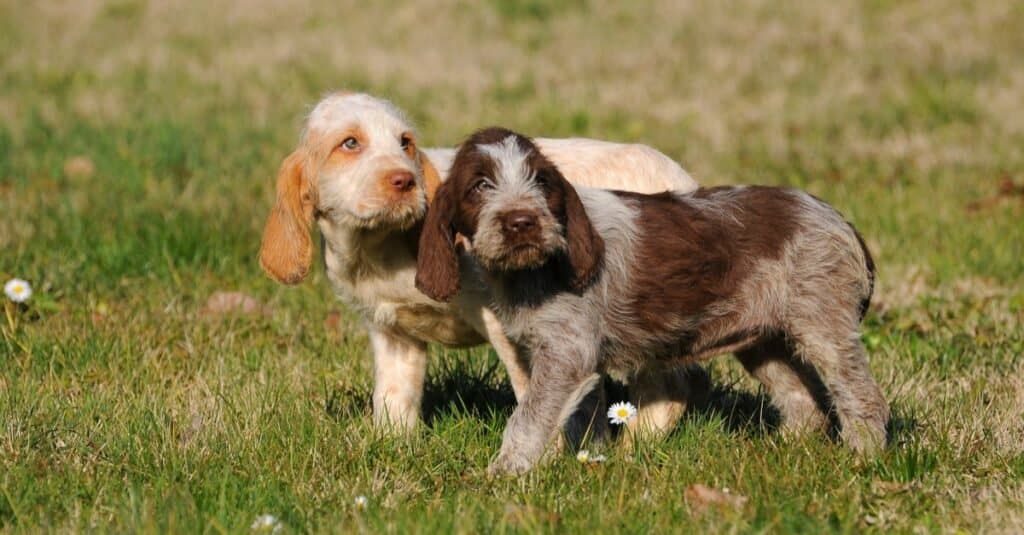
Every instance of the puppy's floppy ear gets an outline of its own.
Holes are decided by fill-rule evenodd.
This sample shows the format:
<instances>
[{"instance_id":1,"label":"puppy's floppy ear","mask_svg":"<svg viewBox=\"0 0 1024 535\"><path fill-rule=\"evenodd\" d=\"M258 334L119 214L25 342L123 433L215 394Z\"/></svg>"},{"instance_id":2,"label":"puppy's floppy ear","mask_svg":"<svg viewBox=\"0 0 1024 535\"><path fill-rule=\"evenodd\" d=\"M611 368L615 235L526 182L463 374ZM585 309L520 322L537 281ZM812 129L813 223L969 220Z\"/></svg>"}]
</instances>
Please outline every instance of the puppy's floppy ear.
<instances>
[{"instance_id":1,"label":"puppy's floppy ear","mask_svg":"<svg viewBox=\"0 0 1024 535\"><path fill-rule=\"evenodd\" d=\"M305 168L305 152L299 149L287 157L282 163L277 176L277 195L264 229L260 252L260 265L269 276L284 284L296 284L302 281L308 273L312 262L313 247L310 235L314 212L316 192Z\"/></svg>"},{"instance_id":2,"label":"puppy's floppy ear","mask_svg":"<svg viewBox=\"0 0 1024 535\"><path fill-rule=\"evenodd\" d=\"M460 271L454 243L455 235L453 224L456 206L452 184L449 180L438 188L434 199L429 206L420 238L417 257L416 287L426 295L435 300L448 302L457 294L460 284Z\"/></svg>"},{"instance_id":3,"label":"puppy's floppy ear","mask_svg":"<svg viewBox=\"0 0 1024 535\"><path fill-rule=\"evenodd\" d=\"M426 197L428 204L432 202L441 184L441 178L436 168L429 159L426 153L417 148L417 157L423 174Z\"/></svg>"},{"instance_id":4,"label":"puppy's floppy ear","mask_svg":"<svg viewBox=\"0 0 1024 535\"><path fill-rule=\"evenodd\" d=\"M584 291L597 275L602 263L604 252L604 242L593 226L576 191L562 176L561 178L564 194L563 198L565 214L565 221L568 255L572 270L571 285L575 291Z\"/></svg>"}]
</instances>

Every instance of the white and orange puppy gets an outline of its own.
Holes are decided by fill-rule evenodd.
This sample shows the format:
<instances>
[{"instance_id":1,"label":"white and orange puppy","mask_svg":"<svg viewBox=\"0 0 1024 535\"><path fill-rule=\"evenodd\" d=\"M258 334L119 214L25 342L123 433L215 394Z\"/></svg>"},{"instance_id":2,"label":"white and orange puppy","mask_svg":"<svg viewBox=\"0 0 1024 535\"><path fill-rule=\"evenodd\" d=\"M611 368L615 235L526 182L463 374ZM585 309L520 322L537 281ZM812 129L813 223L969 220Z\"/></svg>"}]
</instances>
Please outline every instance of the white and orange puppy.
<instances>
[{"instance_id":1,"label":"white and orange puppy","mask_svg":"<svg viewBox=\"0 0 1024 535\"><path fill-rule=\"evenodd\" d=\"M374 355L374 421L401 429L413 428L419 420L428 341L459 348L490 342L509 373L517 399L521 399L529 382L528 367L516 357L516 349L505 337L495 316L487 307L491 299L486 285L469 283L452 303L438 303L415 288L417 242L428 203L451 165L454 149L418 149L415 131L399 109L387 101L364 94L335 93L322 100L309 115L298 147L281 165L277 179L277 197L264 229L259 263L270 276L283 284L297 284L307 276L313 259L312 226L315 221L322 236L326 272L336 294L363 317ZM651 193L669 190L690 191L698 187L688 174L667 156L647 146L618 144L586 139L537 139L537 144L573 184ZM685 407L684 387L665 385L672 398L653 392L643 400L640 421L653 430L671 426ZM679 382L686 382L685 371L680 371Z\"/></svg>"}]
</instances>

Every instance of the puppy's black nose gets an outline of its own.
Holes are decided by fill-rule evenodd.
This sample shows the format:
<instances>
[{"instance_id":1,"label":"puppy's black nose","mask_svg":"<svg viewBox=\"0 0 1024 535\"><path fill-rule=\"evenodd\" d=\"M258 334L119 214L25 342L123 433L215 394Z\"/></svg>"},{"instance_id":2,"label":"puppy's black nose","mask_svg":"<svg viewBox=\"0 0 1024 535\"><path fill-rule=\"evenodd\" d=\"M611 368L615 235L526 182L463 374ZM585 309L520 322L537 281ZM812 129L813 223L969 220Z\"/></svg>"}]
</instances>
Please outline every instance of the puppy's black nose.
<instances>
[{"instance_id":1,"label":"puppy's black nose","mask_svg":"<svg viewBox=\"0 0 1024 535\"><path fill-rule=\"evenodd\" d=\"M523 210L516 210L505 214L502 218L503 227L506 232L517 233L526 233L537 228L538 223L537 216L531 212Z\"/></svg>"}]
</instances>

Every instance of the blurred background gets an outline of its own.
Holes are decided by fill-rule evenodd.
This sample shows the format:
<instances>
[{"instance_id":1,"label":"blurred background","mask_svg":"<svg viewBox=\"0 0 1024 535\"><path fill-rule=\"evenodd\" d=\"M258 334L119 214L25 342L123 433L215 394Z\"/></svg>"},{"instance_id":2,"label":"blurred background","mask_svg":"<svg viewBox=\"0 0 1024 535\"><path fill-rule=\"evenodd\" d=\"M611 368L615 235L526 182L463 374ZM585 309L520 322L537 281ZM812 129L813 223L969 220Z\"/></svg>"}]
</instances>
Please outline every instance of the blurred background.
<instances>
[{"instance_id":1,"label":"blurred background","mask_svg":"<svg viewBox=\"0 0 1024 535\"><path fill-rule=\"evenodd\" d=\"M40 240L52 239L58 220L81 220L71 248L99 249L100 261L119 264L164 257L217 270L230 254L232 267L250 258L277 164L295 143L302 117L319 97L333 89L363 90L392 99L415 119L427 145L453 145L474 128L497 123L545 137L579 135L651 144L678 160L703 183L786 183L808 188L841 207L864 230L883 259L886 273L919 267L933 281L976 274L1014 280L1024 268L1003 240L970 239L966 236L1021 236L992 215L1020 209L1020 201L988 202L989 197L1019 191L1024 148L1024 8L1015 1L853 2L617 2L492 0L484 2L182 2L126 0L70 2L4 2L0 12L2 64L0 104L0 176L6 187L31 185L38 195L19 196L0 226L0 247L15 257L40 255ZM136 252L110 238L130 219L139 239L155 238ZM75 166L63 167L80 155L96 168L85 184L75 183Z\"/></svg>"},{"instance_id":2,"label":"blurred background","mask_svg":"<svg viewBox=\"0 0 1024 535\"><path fill-rule=\"evenodd\" d=\"M0 347L0 439L0 525L52 520L57 528L91 525L132 532L174 518L198 531L214 516L226 526L247 527L256 503L278 504L292 526L313 528L352 500L307 483L341 474L355 488L377 490L381 502L403 503L431 490L446 498L441 513L474 509L483 524L501 516L501 505L474 505L494 489L458 479L461 470L486 464L512 399L492 356L440 351L429 382L436 405L463 395L464 405L432 412L437 436L480 427L459 418L489 418L474 400L503 399L489 434L449 440L472 444L454 454L448 446L417 453L366 438L370 367L364 334L328 290L321 268L295 290L276 286L259 272L256 254L278 164L295 146L303 117L323 94L339 89L366 91L392 100L415 120L426 146L452 146L477 127L498 123L536 136L582 136L652 145L678 161L702 184L759 183L801 186L838 207L863 232L879 266L879 286L865 333L874 368L903 428L892 458L863 474L848 457L834 462L841 483L828 473L789 482L804 450L765 448L760 433L737 437L725 424L681 432L676 444L723 444L720 449L677 448L659 459L685 454L659 481L684 481L712 471L733 487L782 498L756 503L754 516L707 520L712 527L771 526L779 514L807 530L878 527L909 531L917 520L878 511L907 511L971 529L1022 524L1024 379L1017 359L1024 350L1024 3L1014 0L780 2L763 0L381 2L96 0L24 2L0 0L0 278L26 278L36 291L27 306L9 307ZM283 451L315 451L339 462L325 473L296 469ZM733 364L715 364L716 381L750 393L758 389ZM749 449L780 457L752 476L735 471ZM875 499L872 477L915 485L915 492ZM584 509L564 516L570 527L618 521ZM644 501L618 495L625 520L644 517ZM523 491L555 504L562 483ZM626 470L622 482L657 490ZM417 463L457 463L438 473ZM380 469L395 457L404 469ZM235 291L225 305L210 298Z\"/></svg>"}]
</instances>

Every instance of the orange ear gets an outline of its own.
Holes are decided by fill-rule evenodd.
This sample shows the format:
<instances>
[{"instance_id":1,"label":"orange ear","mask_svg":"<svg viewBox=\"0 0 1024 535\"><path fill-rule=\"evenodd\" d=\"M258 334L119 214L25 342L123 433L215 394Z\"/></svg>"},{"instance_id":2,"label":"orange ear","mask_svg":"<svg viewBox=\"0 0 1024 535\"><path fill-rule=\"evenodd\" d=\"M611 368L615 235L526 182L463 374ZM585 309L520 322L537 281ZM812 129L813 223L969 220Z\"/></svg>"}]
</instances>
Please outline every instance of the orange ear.
<instances>
[{"instance_id":1,"label":"orange ear","mask_svg":"<svg viewBox=\"0 0 1024 535\"><path fill-rule=\"evenodd\" d=\"M441 184L441 179L437 170L427 156L423 151L417 151L424 178L424 183L427 203L429 204L435 196L437 191Z\"/></svg>"},{"instance_id":2,"label":"orange ear","mask_svg":"<svg viewBox=\"0 0 1024 535\"><path fill-rule=\"evenodd\" d=\"M264 229L260 252L260 265L269 276L284 284L297 284L305 278L311 266L313 250L310 234L315 203L315 191L305 169L305 154L300 150L296 150L284 160L279 170L277 178L277 196Z\"/></svg>"}]
</instances>

